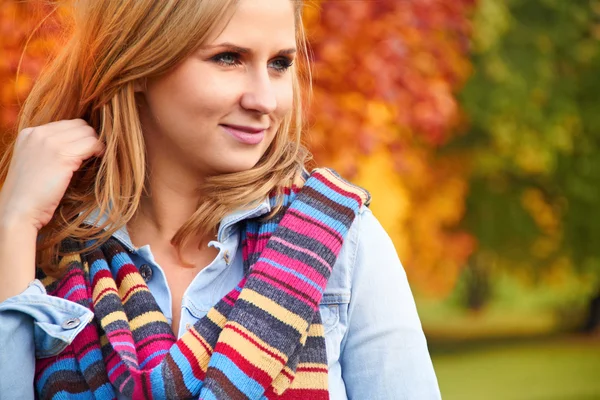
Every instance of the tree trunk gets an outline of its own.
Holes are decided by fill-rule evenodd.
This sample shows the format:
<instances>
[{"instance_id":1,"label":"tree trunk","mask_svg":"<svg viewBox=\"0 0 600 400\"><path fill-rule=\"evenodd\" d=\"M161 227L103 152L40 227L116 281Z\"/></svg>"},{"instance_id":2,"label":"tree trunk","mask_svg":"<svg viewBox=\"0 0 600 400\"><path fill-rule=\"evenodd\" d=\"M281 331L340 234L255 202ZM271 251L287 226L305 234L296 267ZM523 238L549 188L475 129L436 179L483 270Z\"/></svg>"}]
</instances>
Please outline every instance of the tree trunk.
<instances>
[{"instance_id":1,"label":"tree trunk","mask_svg":"<svg viewBox=\"0 0 600 400\"><path fill-rule=\"evenodd\" d=\"M590 300L589 305L587 317L583 327L583 331L587 333L592 333L600 330L600 289L593 298Z\"/></svg>"},{"instance_id":2,"label":"tree trunk","mask_svg":"<svg viewBox=\"0 0 600 400\"><path fill-rule=\"evenodd\" d=\"M471 259L464 272L465 287L464 298L464 302L467 309L477 312L482 310L489 301L491 297L491 286L489 269L483 258L476 255Z\"/></svg>"}]
</instances>

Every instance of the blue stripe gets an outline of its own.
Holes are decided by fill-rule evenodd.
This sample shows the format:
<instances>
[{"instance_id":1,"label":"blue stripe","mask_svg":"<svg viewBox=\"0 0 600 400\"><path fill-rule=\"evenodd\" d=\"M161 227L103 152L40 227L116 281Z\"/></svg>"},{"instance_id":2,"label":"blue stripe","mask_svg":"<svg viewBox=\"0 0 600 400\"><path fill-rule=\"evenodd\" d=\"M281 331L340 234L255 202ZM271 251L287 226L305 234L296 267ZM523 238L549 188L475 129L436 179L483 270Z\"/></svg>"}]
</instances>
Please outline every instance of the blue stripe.
<instances>
[{"instance_id":1,"label":"blue stripe","mask_svg":"<svg viewBox=\"0 0 600 400\"><path fill-rule=\"evenodd\" d=\"M123 345L132 348L135 352L136 350L136 348L134 344L130 342L113 342L115 346L116 345Z\"/></svg>"},{"instance_id":2,"label":"blue stripe","mask_svg":"<svg viewBox=\"0 0 600 400\"><path fill-rule=\"evenodd\" d=\"M122 365L123 365L123 361L122 360L120 361L112 368L108 371L108 376L109 376L118 368Z\"/></svg>"},{"instance_id":3,"label":"blue stripe","mask_svg":"<svg viewBox=\"0 0 600 400\"><path fill-rule=\"evenodd\" d=\"M152 398L157 399L166 399L166 394L162 372L162 368L156 367L151 370L150 377L151 386L152 394Z\"/></svg>"},{"instance_id":4,"label":"blue stripe","mask_svg":"<svg viewBox=\"0 0 600 400\"><path fill-rule=\"evenodd\" d=\"M140 364L140 368L144 368L146 364L152 360L153 359L164 354L168 353L168 350L161 350L155 352Z\"/></svg>"},{"instance_id":5,"label":"blue stripe","mask_svg":"<svg viewBox=\"0 0 600 400\"><path fill-rule=\"evenodd\" d=\"M296 204L299 204L293 208L324 224L339 233L344 238L348 230L348 227L337 219L334 219L311 206L307 204L297 200Z\"/></svg>"},{"instance_id":6,"label":"blue stripe","mask_svg":"<svg viewBox=\"0 0 600 400\"><path fill-rule=\"evenodd\" d=\"M341 205L348 207L355 211L359 209L359 204L356 199L350 197L342 194L326 185L321 181L316 179L308 185L309 186L325 195L325 196ZM344 190L343 188L339 188L340 190Z\"/></svg>"},{"instance_id":7,"label":"blue stripe","mask_svg":"<svg viewBox=\"0 0 600 400\"><path fill-rule=\"evenodd\" d=\"M114 388L110 382L107 382L99 387L93 392L96 399L112 399L116 397L115 393Z\"/></svg>"},{"instance_id":8,"label":"blue stripe","mask_svg":"<svg viewBox=\"0 0 600 400\"><path fill-rule=\"evenodd\" d=\"M89 366L98 361L102 360L102 356L101 351L98 347L88 351L82 358L78 360L82 371L85 371Z\"/></svg>"},{"instance_id":9,"label":"blue stripe","mask_svg":"<svg viewBox=\"0 0 600 400\"><path fill-rule=\"evenodd\" d=\"M38 388L43 388L49 378L55 373L62 371L74 371L78 370L76 360L72 357L62 359L55 362L47 368L39 378L38 383Z\"/></svg>"},{"instance_id":10,"label":"blue stripe","mask_svg":"<svg viewBox=\"0 0 600 400\"><path fill-rule=\"evenodd\" d=\"M213 353L209 362L209 368L212 367L221 371L235 386L240 391L250 398L255 398L262 395L264 392L264 388L256 381L245 374L236 364L223 354L219 353Z\"/></svg>"},{"instance_id":11,"label":"blue stripe","mask_svg":"<svg viewBox=\"0 0 600 400\"><path fill-rule=\"evenodd\" d=\"M80 400L89 400L93 395L91 391L87 389L87 391L80 393L73 393L66 391L62 391L56 392L55 396L54 397L59 399Z\"/></svg>"},{"instance_id":12,"label":"blue stripe","mask_svg":"<svg viewBox=\"0 0 600 400\"><path fill-rule=\"evenodd\" d=\"M117 276L118 271L126 264L131 264L135 266L135 265L131 259L126 252L120 252L113 256L111 264L111 271L113 274L113 276Z\"/></svg>"},{"instance_id":13,"label":"blue stripe","mask_svg":"<svg viewBox=\"0 0 600 400\"><path fill-rule=\"evenodd\" d=\"M94 261L90 267L90 284L94 281L96 273L97 273L102 270L109 270L108 265L105 259L101 258Z\"/></svg>"},{"instance_id":14,"label":"blue stripe","mask_svg":"<svg viewBox=\"0 0 600 400\"><path fill-rule=\"evenodd\" d=\"M277 263L276 262L266 258L260 258L259 261L262 261L276 268L290 273L295 276L302 281L307 283L313 287L321 292L323 291L323 288L319 285L306 276L294 270Z\"/></svg>"},{"instance_id":15,"label":"blue stripe","mask_svg":"<svg viewBox=\"0 0 600 400\"><path fill-rule=\"evenodd\" d=\"M188 360L178 347L178 345L174 345L171 349L170 353L178 368L182 371L189 370L190 372L192 368ZM186 387L191 393L197 392L201 387L203 382L195 377L192 373L187 374L183 374L183 380Z\"/></svg>"},{"instance_id":16,"label":"blue stripe","mask_svg":"<svg viewBox=\"0 0 600 400\"><path fill-rule=\"evenodd\" d=\"M75 285L65 294L64 298L67 299L69 298L71 294L77 290L84 289L86 289L86 286L84 285Z\"/></svg>"}]
</instances>

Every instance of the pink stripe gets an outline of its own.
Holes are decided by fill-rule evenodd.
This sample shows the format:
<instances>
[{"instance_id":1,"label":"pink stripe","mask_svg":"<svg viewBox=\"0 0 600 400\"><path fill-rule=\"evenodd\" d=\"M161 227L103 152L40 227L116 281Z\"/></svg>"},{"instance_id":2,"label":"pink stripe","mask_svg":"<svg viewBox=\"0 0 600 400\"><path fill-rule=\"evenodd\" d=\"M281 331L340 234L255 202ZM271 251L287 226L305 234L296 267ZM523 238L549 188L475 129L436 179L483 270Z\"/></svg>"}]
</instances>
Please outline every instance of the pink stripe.
<instances>
[{"instance_id":1,"label":"pink stripe","mask_svg":"<svg viewBox=\"0 0 600 400\"><path fill-rule=\"evenodd\" d=\"M331 270L331 267L327 261L326 261L317 254L311 251L298 246L292 244L280 238L276 237L272 237L271 240L281 243L287 247L308 255L322 263L327 269L327 270ZM269 254L264 258L269 258L277 262L277 259L281 257L268 257L271 255ZM278 253L279 256L279 252Z\"/></svg>"},{"instance_id":2,"label":"pink stripe","mask_svg":"<svg viewBox=\"0 0 600 400\"><path fill-rule=\"evenodd\" d=\"M121 352L115 348L115 352L116 351L120 354L121 358L125 361L125 360L132 364L137 366L138 365L138 361L134 353L132 353L132 350L130 349L127 351L132 354L134 354L130 356Z\"/></svg>"},{"instance_id":3,"label":"pink stripe","mask_svg":"<svg viewBox=\"0 0 600 400\"><path fill-rule=\"evenodd\" d=\"M116 364L114 363L120 361L119 354L113 351L110 351L106 358L106 363L107 367L113 366ZM116 357L116 362L115 360Z\"/></svg>"},{"instance_id":4,"label":"pink stripe","mask_svg":"<svg viewBox=\"0 0 600 400\"><path fill-rule=\"evenodd\" d=\"M339 235L331 229L327 230L320 226L315 226L310 229L304 230L301 234L321 242L324 241L330 242L336 245L331 250L337 253L337 251L341 246L341 240ZM289 219L294 221L294 225L299 224L306 223L298 217L290 213L288 216ZM325 236L327 238L322 238Z\"/></svg>"},{"instance_id":5,"label":"pink stripe","mask_svg":"<svg viewBox=\"0 0 600 400\"><path fill-rule=\"evenodd\" d=\"M118 351L120 350L118 349L123 349L122 351L133 353L135 353L135 346L133 342L126 341L125 343L121 343L115 344L113 342L113 348Z\"/></svg>"},{"instance_id":6,"label":"pink stripe","mask_svg":"<svg viewBox=\"0 0 600 400\"><path fill-rule=\"evenodd\" d=\"M80 333L76 338L82 338L88 339L82 344L78 341L73 341L73 345L76 350L75 350L78 355L79 359L81 359L87 355L91 351L97 350L101 347L97 345L93 346L86 346L93 341L98 341L97 335L94 339L96 333L95 329L95 325L89 323Z\"/></svg>"},{"instance_id":7,"label":"pink stripe","mask_svg":"<svg viewBox=\"0 0 600 400\"><path fill-rule=\"evenodd\" d=\"M258 247L259 246L260 246L259 249L266 247L266 243L268 242L269 237L265 237L267 238L259 239L256 242Z\"/></svg>"},{"instance_id":8,"label":"pink stripe","mask_svg":"<svg viewBox=\"0 0 600 400\"><path fill-rule=\"evenodd\" d=\"M147 346L140 352L138 354L139 361L140 365L144 363L148 358L152 356L158 352L164 350L168 350L172 346L172 342L160 341ZM151 369L155 366L160 363L166 354L160 355L155 357L144 366L144 369L147 370Z\"/></svg>"},{"instance_id":9,"label":"pink stripe","mask_svg":"<svg viewBox=\"0 0 600 400\"><path fill-rule=\"evenodd\" d=\"M339 240L339 241L343 241L343 236L338 233L331 227L312 217L306 214L301 212L298 210L293 210L293 213L291 213L286 216L282 221L292 216L299 218L293 214L294 213L299 214L303 218L311 222L311 223L320 227L324 230L329 230L335 233L335 234ZM303 224L303 221L299 222Z\"/></svg>"},{"instance_id":10,"label":"pink stripe","mask_svg":"<svg viewBox=\"0 0 600 400\"><path fill-rule=\"evenodd\" d=\"M132 378L130 374L123 382L119 387L119 388L122 393L124 387L127 383Z\"/></svg>"},{"instance_id":11,"label":"pink stripe","mask_svg":"<svg viewBox=\"0 0 600 400\"><path fill-rule=\"evenodd\" d=\"M134 383L133 386L134 390L132 396L133 399L145 399L146 395L144 391L144 386L146 386L151 393L151 386L152 384L150 379L146 372L142 372L134 371L131 375L132 379L134 379ZM143 385L142 375L146 375L147 379L146 378L147 385Z\"/></svg>"},{"instance_id":12,"label":"pink stripe","mask_svg":"<svg viewBox=\"0 0 600 400\"><path fill-rule=\"evenodd\" d=\"M118 376L125 372L127 368L127 366L123 363L117 367L112 373L110 376L111 381L114 381L115 379L114 377ZM116 362L107 365L107 370L109 371L120 361L117 357Z\"/></svg>"},{"instance_id":13,"label":"pink stripe","mask_svg":"<svg viewBox=\"0 0 600 400\"><path fill-rule=\"evenodd\" d=\"M171 335L166 334L162 334L160 335L152 335L144 338L137 343L137 346L140 347L142 346L148 341L160 339L162 341L164 341L175 342L174 337Z\"/></svg>"},{"instance_id":14,"label":"pink stripe","mask_svg":"<svg viewBox=\"0 0 600 400\"><path fill-rule=\"evenodd\" d=\"M64 297L73 286L80 284L85 285L86 283L84 279L80 270L74 269L64 276L63 279L65 280L60 289L52 294L58 297ZM75 280L75 282L68 282L71 280ZM79 300L81 299L76 299Z\"/></svg>"},{"instance_id":15,"label":"pink stripe","mask_svg":"<svg viewBox=\"0 0 600 400\"><path fill-rule=\"evenodd\" d=\"M227 304L233 307L234 306L234 302L229 299L230 298L224 297L222 300Z\"/></svg>"},{"instance_id":16,"label":"pink stripe","mask_svg":"<svg viewBox=\"0 0 600 400\"><path fill-rule=\"evenodd\" d=\"M326 286L325 277L314 268L304 263L300 260L294 259L287 255L279 253L277 259L277 263L283 265L300 273L320 286ZM274 268L273 266L269 264L269 268Z\"/></svg>"},{"instance_id":17,"label":"pink stripe","mask_svg":"<svg viewBox=\"0 0 600 400\"><path fill-rule=\"evenodd\" d=\"M82 299L87 298L87 288L85 287L81 287L71 293L71 295L67 297L65 297L67 300L74 301L74 302ZM79 293L82 292L84 293Z\"/></svg>"},{"instance_id":18,"label":"pink stripe","mask_svg":"<svg viewBox=\"0 0 600 400\"><path fill-rule=\"evenodd\" d=\"M258 234L260 233L255 233L247 232L246 236L251 242L254 241L267 238L267 239L271 236L273 232L271 231L267 232L265 232Z\"/></svg>"},{"instance_id":19,"label":"pink stripe","mask_svg":"<svg viewBox=\"0 0 600 400\"><path fill-rule=\"evenodd\" d=\"M302 292L312 298L320 298L321 294L320 294L318 289L290 273L273 266L267 263L261 262L256 264L255 270L261 272L265 273L288 284L293 287L297 290Z\"/></svg>"},{"instance_id":20,"label":"pink stripe","mask_svg":"<svg viewBox=\"0 0 600 400\"><path fill-rule=\"evenodd\" d=\"M256 275L255 278L267 283L290 295L303 302L309 306L312 308L310 309L316 310L317 308L314 303L315 302L310 302L305 298L300 296L296 293L287 288L280 285L279 283L275 282L271 279L262 275Z\"/></svg>"},{"instance_id":21,"label":"pink stripe","mask_svg":"<svg viewBox=\"0 0 600 400\"><path fill-rule=\"evenodd\" d=\"M289 229L296 233L304 235L304 234L313 228L305 223L305 222L298 218L283 218L280 223L280 225Z\"/></svg>"},{"instance_id":22,"label":"pink stripe","mask_svg":"<svg viewBox=\"0 0 600 400\"><path fill-rule=\"evenodd\" d=\"M131 331L124 329L115 329L115 330L108 332L107 331L107 336L109 339L113 339L115 337L123 336L132 337Z\"/></svg>"}]
</instances>

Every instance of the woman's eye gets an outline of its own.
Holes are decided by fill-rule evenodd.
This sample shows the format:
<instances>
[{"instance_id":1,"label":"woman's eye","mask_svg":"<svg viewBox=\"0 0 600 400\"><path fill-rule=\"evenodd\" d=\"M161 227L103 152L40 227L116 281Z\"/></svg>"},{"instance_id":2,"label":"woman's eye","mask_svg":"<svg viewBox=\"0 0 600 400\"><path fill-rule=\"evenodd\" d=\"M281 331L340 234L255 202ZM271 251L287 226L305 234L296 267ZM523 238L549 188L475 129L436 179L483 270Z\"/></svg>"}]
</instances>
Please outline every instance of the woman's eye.
<instances>
[{"instance_id":1,"label":"woman's eye","mask_svg":"<svg viewBox=\"0 0 600 400\"><path fill-rule=\"evenodd\" d=\"M288 70L293 64L293 60L285 58L281 58L273 61L272 64L273 64L276 71L280 72L284 72Z\"/></svg>"},{"instance_id":2,"label":"woman's eye","mask_svg":"<svg viewBox=\"0 0 600 400\"><path fill-rule=\"evenodd\" d=\"M222 53L215 56L211 59L218 63L225 66L233 66L238 64L239 62L239 57L237 54L228 52L229 53Z\"/></svg>"},{"instance_id":3,"label":"woman's eye","mask_svg":"<svg viewBox=\"0 0 600 400\"><path fill-rule=\"evenodd\" d=\"M231 52L224 52L226 53L221 53L214 56L210 59L220 65L230 67L239 65L241 63L240 59L241 57L239 54ZM283 73L289 69L293 65L293 61L288 58L279 58L274 60L269 63L269 67L274 69L277 73Z\"/></svg>"}]
</instances>

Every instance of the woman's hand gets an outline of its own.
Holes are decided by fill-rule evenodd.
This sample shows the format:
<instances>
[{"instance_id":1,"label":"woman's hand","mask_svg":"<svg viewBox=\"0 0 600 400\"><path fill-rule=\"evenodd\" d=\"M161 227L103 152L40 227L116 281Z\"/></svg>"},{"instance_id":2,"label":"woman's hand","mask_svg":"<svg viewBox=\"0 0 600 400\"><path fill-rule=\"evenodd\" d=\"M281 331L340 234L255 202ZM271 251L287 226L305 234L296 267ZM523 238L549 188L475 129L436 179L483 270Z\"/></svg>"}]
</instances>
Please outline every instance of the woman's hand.
<instances>
[{"instance_id":1,"label":"woman's hand","mask_svg":"<svg viewBox=\"0 0 600 400\"><path fill-rule=\"evenodd\" d=\"M40 126L23 129L18 135L5 183L0 192L0 223L11 226L32 226L39 231L44 226L48 224L66 191L74 172L79 169L84 161L93 156L100 157L103 153L105 148L94 129L81 119L56 121Z\"/></svg>"}]
</instances>

